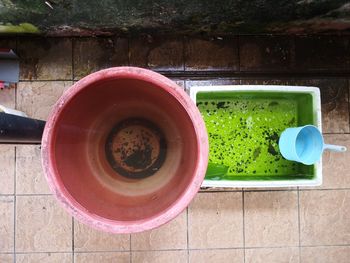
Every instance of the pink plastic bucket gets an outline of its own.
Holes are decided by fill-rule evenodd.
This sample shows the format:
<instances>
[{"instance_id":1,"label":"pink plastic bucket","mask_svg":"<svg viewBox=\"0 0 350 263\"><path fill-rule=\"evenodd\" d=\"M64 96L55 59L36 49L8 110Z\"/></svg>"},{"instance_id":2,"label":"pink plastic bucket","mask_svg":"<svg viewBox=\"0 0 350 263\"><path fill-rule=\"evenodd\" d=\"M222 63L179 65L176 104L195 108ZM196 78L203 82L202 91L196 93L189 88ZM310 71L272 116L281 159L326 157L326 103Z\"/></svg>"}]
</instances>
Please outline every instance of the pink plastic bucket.
<instances>
[{"instance_id":1,"label":"pink plastic bucket","mask_svg":"<svg viewBox=\"0 0 350 263\"><path fill-rule=\"evenodd\" d=\"M118 67L104 70L91 74L74 84L57 102L47 121L42 140L42 163L50 189L67 210L78 220L90 226L104 231L116 233L128 233L139 232L155 228L173 219L186 208L197 192L204 178L207 166L208 150L208 139L204 123L198 110L187 94L172 81L161 75L145 69L130 67Z\"/></svg>"}]
</instances>

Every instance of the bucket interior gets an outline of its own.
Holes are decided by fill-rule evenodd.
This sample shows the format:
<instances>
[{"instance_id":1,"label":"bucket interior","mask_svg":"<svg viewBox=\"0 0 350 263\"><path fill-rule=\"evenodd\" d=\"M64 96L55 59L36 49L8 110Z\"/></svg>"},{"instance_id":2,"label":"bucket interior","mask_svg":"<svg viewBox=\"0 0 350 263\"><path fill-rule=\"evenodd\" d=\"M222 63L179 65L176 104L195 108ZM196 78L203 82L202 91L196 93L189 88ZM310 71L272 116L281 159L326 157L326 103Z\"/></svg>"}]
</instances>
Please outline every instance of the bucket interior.
<instances>
[{"instance_id":1,"label":"bucket interior","mask_svg":"<svg viewBox=\"0 0 350 263\"><path fill-rule=\"evenodd\" d=\"M194 127L191 119L184 107L176 98L154 83L136 79L123 78L117 79L101 80L90 85L82 90L66 103L56 123L53 152L54 158L53 163L59 181L75 201L90 213L104 218L116 221L132 221L145 220L158 215L171 208L191 183L195 176L196 165L198 157L198 144Z\"/></svg>"}]
</instances>

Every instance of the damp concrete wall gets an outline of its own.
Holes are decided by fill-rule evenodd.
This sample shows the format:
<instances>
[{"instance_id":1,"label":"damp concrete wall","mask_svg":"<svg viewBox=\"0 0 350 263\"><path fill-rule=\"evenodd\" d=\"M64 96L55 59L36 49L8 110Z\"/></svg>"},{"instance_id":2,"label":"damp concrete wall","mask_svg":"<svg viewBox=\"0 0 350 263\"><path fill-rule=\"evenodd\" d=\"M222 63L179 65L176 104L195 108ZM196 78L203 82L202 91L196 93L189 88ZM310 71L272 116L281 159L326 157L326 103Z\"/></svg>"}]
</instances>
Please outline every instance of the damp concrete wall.
<instances>
[{"instance_id":1,"label":"damp concrete wall","mask_svg":"<svg viewBox=\"0 0 350 263\"><path fill-rule=\"evenodd\" d=\"M285 34L320 33L348 33L350 29L350 2L345 0L211 0L97 0L0 0L0 34L41 34L62 36L77 35L109 35L117 33L124 34L142 33L177 34L199 34L218 35L272 33Z\"/></svg>"}]
</instances>

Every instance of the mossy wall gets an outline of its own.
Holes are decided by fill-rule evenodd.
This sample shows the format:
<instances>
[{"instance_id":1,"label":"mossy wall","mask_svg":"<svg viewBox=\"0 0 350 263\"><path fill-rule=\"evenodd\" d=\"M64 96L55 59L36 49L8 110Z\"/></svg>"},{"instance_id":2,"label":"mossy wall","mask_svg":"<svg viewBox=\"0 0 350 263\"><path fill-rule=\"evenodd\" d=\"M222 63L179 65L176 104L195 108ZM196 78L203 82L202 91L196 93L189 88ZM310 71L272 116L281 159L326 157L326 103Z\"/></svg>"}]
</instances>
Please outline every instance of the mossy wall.
<instances>
[{"instance_id":1,"label":"mossy wall","mask_svg":"<svg viewBox=\"0 0 350 263\"><path fill-rule=\"evenodd\" d=\"M117 33L162 33L181 34L220 34L279 33L287 34L302 33L309 33L350 32L350 2L345 0L212 0L96 0L0 0L0 34L6 34L39 33L51 35L105 35Z\"/></svg>"}]
</instances>

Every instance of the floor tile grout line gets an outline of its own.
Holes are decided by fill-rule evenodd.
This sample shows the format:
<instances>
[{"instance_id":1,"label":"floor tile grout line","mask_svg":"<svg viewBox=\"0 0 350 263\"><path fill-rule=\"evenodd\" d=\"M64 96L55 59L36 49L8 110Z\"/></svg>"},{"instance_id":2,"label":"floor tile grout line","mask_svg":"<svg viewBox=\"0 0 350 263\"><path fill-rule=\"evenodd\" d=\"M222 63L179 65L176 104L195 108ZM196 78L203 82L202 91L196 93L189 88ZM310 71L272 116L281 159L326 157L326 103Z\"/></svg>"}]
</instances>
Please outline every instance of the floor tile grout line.
<instances>
[{"instance_id":1,"label":"floor tile grout line","mask_svg":"<svg viewBox=\"0 0 350 263\"><path fill-rule=\"evenodd\" d=\"M71 61L72 77L72 82L74 82L75 75L74 60L74 43L75 39L73 36L71 39Z\"/></svg>"},{"instance_id":2,"label":"floor tile grout line","mask_svg":"<svg viewBox=\"0 0 350 263\"><path fill-rule=\"evenodd\" d=\"M182 55L183 67L183 71L186 71L186 49L187 51L186 47L186 43L188 42L185 36L183 36L182 39Z\"/></svg>"},{"instance_id":3,"label":"floor tile grout line","mask_svg":"<svg viewBox=\"0 0 350 263\"><path fill-rule=\"evenodd\" d=\"M263 189L246 190L243 188L245 190L227 190L207 191L200 191L199 193L203 194L218 193L222 193L249 192L290 192L297 191L297 189ZM301 192L306 191L349 191L350 189L349 187L345 188L330 188L304 189L300 189ZM16 194L17 197L18 196L38 196L36 197L45 196L52 196L54 195L49 193L45 193L39 194L41 193L36 193L34 194ZM14 196L15 194L0 194L0 196Z\"/></svg>"},{"instance_id":4,"label":"floor tile grout line","mask_svg":"<svg viewBox=\"0 0 350 263\"><path fill-rule=\"evenodd\" d=\"M337 133L333 133L335 132L331 133L323 132L323 135L349 135L350 133L349 132L345 132L343 133L341 132Z\"/></svg>"},{"instance_id":5,"label":"floor tile grout line","mask_svg":"<svg viewBox=\"0 0 350 263\"><path fill-rule=\"evenodd\" d=\"M304 188L300 189L301 192L305 191L345 191L350 190L350 188L331 188L309 189L302 189ZM274 189L269 190L265 190L261 189L262 190L242 190L245 192L277 192L281 191L290 192L297 191L297 189L288 189L282 190L284 189L280 189L272 190ZM304 185L303 187L305 187Z\"/></svg>"},{"instance_id":6,"label":"floor tile grout line","mask_svg":"<svg viewBox=\"0 0 350 263\"><path fill-rule=\"evenodd\" d=\"M129 262L132 263L132 236L133 235L129 234Z\"/></svg>"},{"instance_id":7,"label":"floor tile grout line","mask_svg":"<svg viewBox=\"0 0 350 263\"><path fill-rule=\"evenodd\" d=\"M37 197L42 196L53 196L53 194L0 194L0 196L39 196Z\"/></svg>"},{"instance_id":8,"label":"floor tile grout line","mask_svg":"<svg viewBox=\"0 0 350 263\"><path fill-rule=\"evenodd\" d=\"M341 244L325 245L301 245L302 248L315 247L347 247L349 246L350 248L350 243L348 244Z\"/></svg>"},{"instance_id":9,"label":"floor tile grout line","mask_svg":"<svg viewBox=\"0 0 350 263\"><path fill-rule=\"evenodd\" d=\"M213 70L187 70L183 71L179 70L164 70L153 68L151 70L159 73L169 77L190 78L196 79L209 78L216 78L225 79L229 78L242 79L246 79L248 80L253 79L272 80L277 78L283 80L294 80L298 79L302 80L317 79L346 79L350 77L350 72L313 72L290 72L262 71L243 71L219 69Z\"/></svg>"},{"instance_id":10,"label":"floor tile grout line","mask_svg":"<svg viewBox=\"0 0 350 263\"><path fill-rule=\"evenodd\" d=\"M200 190L199 193L212 193L227 192L234 192L232 193L237 192L242 192L242 190L208 190L210 191L204 190Z\"/></svg>"},{"instance_id":11,"label":"floor tile grout line","mask_svg":"<svg viewBox=\"0 0 350 263\"><path fill-rule=\"evenodd\" d=\"M348 81L348 109L349 123L348 122L349 129L350 131L350 79L348 79L347 83Z\"/></svg>"},{"instance_id":12,"label":"floor tile grout line","mask_svg":"<svg viewBox=\"0 0 350 263\"><path fill-rule=\"evenodd\" d=\"M202 190L198 193L206 194L215 193L229 193L234 192L232 193L239 192L290 192L297 191L297 189L263 189L245 190L243 187L243 190L226 190L208 191ZM300 189L301 192L306 191L349 191L350 189L349 187L345 188L330 188L310 189ZM45 196L53 196L53 194L47 193L41 193L43 194L37 193L39 194L0 194L0 196L38 196L36 197Z\"/></svg>"},{"instance_id":13,"label":"floor tile grout line","mask_svg":"<svg viewBox=\"0 0 350 263\"><path fill-rule=\"evenodd\" d=\"M74 237L74 229L75 225L74 221L74 217L72 217L72 262L74 263L75 261L75 252Z\"/></svg>"},{"instance_id":14,"label":"floor tile grout line","mask_svg":"<svg viewBox=\"0 0 350 263\"><path fill-rule=\"evenodd\" d=\"M350 190L350 188L327 188L321 189L323 188L317 189L305 189L301 188L300 191L302 192L306 191L304 192L311 191L346 191Z\"/></svg>"},{"instance_id":15,"label":"floor tile grout line","mask_svg":"<svg viewBox=\"0 0 350 263\"><path fill-rule=\"evenodd\" d=\"M16 263L16 210L17 206L16 185L16 179L17 173L16 175L17 167L17 148L15 145L14 150L14 214L13 221L14 219L13 236L13 244L14 246L13 251L13 255L14 263Z\"/></svg>"},{"instance_id":16,"label":"floor tile grout line","mask_svg":"<svg viewBox=\"0 0 350 263\"><path fill-rule=\"evenodd\" d=\"M75 74L74 63L74 46L75 38L73 37L69 39L71 39L71 65L72 75L71 74L72 82L72 86L74 83ZM74 228L75 226L74 221L74 217L72 217L72 232L71 230L72 238L72 263L76 262L75 261L75 256L74 234Z\"/></svg>"},{"instance_id":17,"label":"floor tile grout line","mask_svg":"<svg viewBox=\"0 0 350 263\"><path fill-rule=\"evenodd\" d=\"M186 241L187 245L187 262L189 263L189 256L190 258L189 251L190 251L189 248L189 205L186 209L186 239L187 243Z\"/></svg>"},{"instance_id":18,"label":"floor tile grout line","mask_svg":"<svg viewBox=\"0 0 350 263\"><path fill-rule=\"evenodd\" d=\"M131 42L130 37L128 37L127 40L127 54L128 62L128 66L130 66L130 40Z\"/></svg>"},{"instance_id":19,"label":"floor tile grout line","mask_svg":"<svg viewBox=\"0 0 350 263\"><path fill-rule=\"evenodd\" d=\"M236 42L237 46L237 50L236 52L237 52L238 68L238 72L241 72L241 66L240 51L240 37L241 36L237 35L237 41L236 39L237 43Z\"/></svg>"},{"instance_id":20,"label":"floor tile grout line","mask_svg":"<svg viewBox=\"0 0 350 263\"><path fill-rule=\"evenodd\" d=\"M325 75L328 73L322 72L317 73L304 75L296 73L289 73L267 72L262 72L226 71L219 70L203 71L168 71L152 69L151 70L170 78L182 78L190 80L197 80L218 78L222 79L255 80L253 79L262 80L269 80L278 78L282 80L287 79L298 79L302 80L317 79L346 79L350 77L350 72L346 73L332 74ZM20 79L19 82L37 82L60 81L71 81L71 78L64 78L62 79ZM82 78L80 78L73 80L78 80Z\"/></svg>"},{"instance_id":21,"label":"floor tile grout line","mask_svg":"<svg viewBox=\"0 0 350 263\"><path fill-rule=\"evenodd\" d=\"M14 175L13 173L14 179L14 219L13 217L14 223L14 228L13 232L14 238L14 247L13 251L14 255L14 262L16 262L16 211L17 203L16 192L17 194L16 188L17 188L16 184L16 180L17 174L16 176L17 166L17 148L15 145L14 150ZM15 90L15 109L17 109L17 85L16 83ZM16 41L16 49L17 47L17 39Z\"/></svg>"},{"instance_id":22,"label":"floor tile grout line","mask_svg":"<svg viewBox=\"0 0 350 263\"><path fill-rule=\"evenodd\" d=\"M25 255L30 254L43 254L47 253L54 254L72 254L71 251L33 251L29 252L17 252L17 254ZM112 250L100 251L96 251L90 250L92 251L76 251L75 254L80 254L97 253L95 254L102 253L129 253L129 251L121 250ZM10 253L0 253L1 254L12 254Z\"/></svg>"},{"instance_id":23,"label":"floor tile grout line","mask_svg":"<svg viewBox=\"0 0 350 263\"><path fill-rule=\"evenodd\" d=\"M291 69L295 69L296 67L296 39L294 35L291 40L292 44L291 49L291 55L289 67Z\"/></svg>"},{"instance_id":24,"label":"floor tile grout line","mask_svg":"<svg viewBox=\"0 0 350 263\"><path fill-rule=\"evenodd\" d=\"M17 219L16 221L17 214L16 216L17 204L17 195L16 197L17 189L16 191L17 187L17 146L15 146L14 149L14 170L13 177L14 175L13 181L14 185L13 194L14 192L13 205L13 262L16 263L16 223ZM16 104L16 99L15 102Z\"/></svg>"},{"instance_id":25,"label":"floor tile grout line","mask_svg":"<svg viewBox=\"0 0 350 263\"><path fill-rule=\"evenodd\" d=\"M243 255L244 263L246 262L246 255L245 246L246 248L245 241L245 203L244 196L245 198L244 194L245 194L243 190L242 192L242 215L243 231Z\"/></svg>"},{"instance_id":26,"label":"floor tile grout line","mask_svg":"<svg viewBox=\"0 0 350 263\"><path fill-rule=\"evenodd\" d=\"M16 110L18 106L17 103L17 95L18 91L17 93L18 85L20 84L16 83L15 86L15 92L14 90L15 94L15 108Z\"/></svg>"},{"instance_id":27,"label":"floor tile grout line","mask_svg":"<svg viewBox=\"0 0 350 263\"><path fill-rule=\"evenodd\" d=\"M217 248L194 248L188 250L192 251L221 250L230 250L253 249L272 249L295 248L299 248L299 246L290 246L286 245L288 246L276 246L256 247L252 246L252 247L239 247ZM101 250L93 251L95 250L90 250L88 251L78 251L74 252L77 254L92 253L128 253L131 251L127 250ZM350 247L350 243L348 244L344 244L322 245L308 245L300 246L303 248L310 248L317 247L315 248L330 247ZM25 252L21 251L23 252L17 252L17 254L32 254L51 253L55 254L66 253L71 253L71 251L39 251ZM175 251L185 251L188 249L150 249L148 250L135 250L132 252L154 252ZM2 252L4 253L0 253L1 254L12 254L12 252Z\"/></svg>"},{"instance_id":28,"label":"floor tile grout line","mask_svg":"<svg viewBox=\"0 0 350 263\"><path fill-rule=\"evenodd\" d=\"M14 246L13 257L14 263L16 263L16 222L16 215L17 199L17 195L16 197L17 191L16 192L17 184L17 179L16 181L17 173L17 146L14 146L14 234ZM18 83L16 83L15 88L15 109L17 109L17 95ZM17 41L18 41L16 37L16 50L17 48Z\"/></svg>"},{"instance_id":29,"label":"floor tile grout line","mask_svg":"<svg viewBox=\"0 0 350 263\"><path fill-rule=\"evenodd\" d=\"M234 192L290 192L297 191L297 188L293 189L263 189L265 188L250 190L243 188L243 190L227 190L209 191L201 191L200 193L206 194L215 193ZM335 191L350 190L350 188L346 187L348 188L324 188L306 189L300 189L300 191Z\"/></svg>"},{"instance_id":30,"label":"floor tile grout line","mask_svg":"<svg viewBox=\"0 0 350 263\"><path fill-rule=\"evenodd\" d=\"M19 82L23 82L27 83L34 82L63 82L72 81L72 79L70 78L65 78L63 79L30 79L32 80L26 79L20 79ZM81 79L80 77L79 81ZM77 78L76 82L78 80Z\"/></svg>"},{"instance_id":31,"label":"floor tile grout line","mask_svg":"<svg viewBox=\"0 0 350 263\"><path fill-rule=\"evenodd\" d=\"M298 186L297 193L297 200L298 216L298 235L299 239L298 237L299 251L299 263L301 263L301 233L300 216L300 190Z\"/></svg>"},{"instance_id":32,"label":"floor tile grout line","mask_svg":"<svg viewBox=\"0 0 350 263\"><path fill-rule=\"evenodd\" d=\"M348 244L341 244L323 245L302 245L300 246L301 248L316 247L337 247L341 246L350 247L350 243ZM288 246L289 245L285 246L274 246L258 247L260 246L254 247L255 246L247 247L246 245L245 249L260 249L277 248L299 248L299 246Z\"/></svg>"},{"instance_id":33,"label":"floor tile grout line","mask_svg":"<svg viewBox=\"0 0 350 263\"><path fill-rule=\"evenodd\" d=\"M198 251L215 250L224 250L239 249L243 249L243 247L235 247L231 248L204 248L198 249L194 248L188 250L190 251ZM152 252L169 251L185 251L188 249L164 249L162 250L136 250L133 252L147 252L151 251Z\"/></svg>"}]
</instances>

